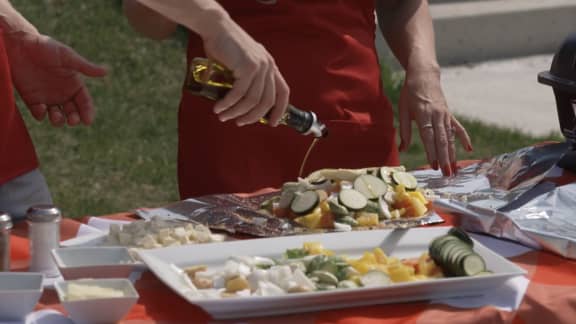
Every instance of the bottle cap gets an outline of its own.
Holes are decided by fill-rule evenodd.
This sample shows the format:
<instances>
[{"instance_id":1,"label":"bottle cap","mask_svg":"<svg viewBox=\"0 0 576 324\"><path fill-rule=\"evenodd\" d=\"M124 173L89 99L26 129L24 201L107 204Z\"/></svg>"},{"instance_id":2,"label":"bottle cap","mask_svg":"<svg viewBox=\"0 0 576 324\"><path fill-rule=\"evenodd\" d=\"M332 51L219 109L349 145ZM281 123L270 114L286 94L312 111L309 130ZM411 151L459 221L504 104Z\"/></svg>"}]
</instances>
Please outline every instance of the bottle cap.
<instances>
[{"instance_id":1,"label":"bottle cap","mask_svg":"<svg viewBox=\"0 0 576 324\"><path fill-rule=\"evenodd\" d=\"M61 217L61 211L56 207L52 205L36 205L29 208L27 212L27 220L33 222L56 222L60 221Z\"/></svg>"},{"instance_id":2,"label":"bottle cap","mask_svg":"<svg viewBox=\"0 0 576 324\"><path fill-rule=\"evenodd\" d=\"M10 215L4 212L1 212L0 210L0 231L12 229L13 225Z\"/></svg>"}]
</instances>

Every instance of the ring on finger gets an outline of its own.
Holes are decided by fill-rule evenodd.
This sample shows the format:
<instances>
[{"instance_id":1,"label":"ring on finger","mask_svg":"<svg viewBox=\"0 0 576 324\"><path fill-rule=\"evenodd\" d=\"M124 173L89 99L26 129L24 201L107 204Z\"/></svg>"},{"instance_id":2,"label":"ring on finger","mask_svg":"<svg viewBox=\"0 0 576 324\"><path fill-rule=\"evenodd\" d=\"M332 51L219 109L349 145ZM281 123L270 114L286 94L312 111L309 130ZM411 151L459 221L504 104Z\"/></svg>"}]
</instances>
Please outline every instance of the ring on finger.
<instances>
[{"instance_id":1,"label":"ring on finger","mask_svg":"<svg viewBox=\"0 0 576 324\"><path fill-rule=\"evenodd\" d=\"M63 105L51 105L49 108L52 110L57 110L61 112L63 112Z\"/></svg>"},{"instance_id":2,"label":"ring on finger","mask_svg":"<svg viewBox=\"0 0 576 324\"><path fill-rule=\"evenodd\" d=\"M433 124L431 123L426 123L421 126L422 129L429 128L433 128Z\"/></svg>"}]
</instances>

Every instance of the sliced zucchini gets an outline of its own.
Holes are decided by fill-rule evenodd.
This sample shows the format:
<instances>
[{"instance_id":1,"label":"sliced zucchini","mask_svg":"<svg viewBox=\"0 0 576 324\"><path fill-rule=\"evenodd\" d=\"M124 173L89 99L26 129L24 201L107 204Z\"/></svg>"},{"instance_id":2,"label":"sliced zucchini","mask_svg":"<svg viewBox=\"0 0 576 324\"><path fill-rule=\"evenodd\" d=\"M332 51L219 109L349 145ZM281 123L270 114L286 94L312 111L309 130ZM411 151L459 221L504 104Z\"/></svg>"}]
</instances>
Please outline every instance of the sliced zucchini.
<instances>
[{"instance_id":1,"label":"sliced zucchini","mask_svg":"<svg viewBox=\"0 0 576 324\"><path fill-rule=\"evenodd\" d=\"M338 288L350 289L351 288L358 288L358 286L354 281L350 280L343 280L338 283Z\"/></svg>"},{"instance_id":2,"label":"sliced zucchini","mask_svg":"<svg viewBox=\"0 0 576 324\"><path fill-rule=\"evenodd\" d=\"M338 203L337 200L328 199L328 205L330 209L330 210L335 217L336 218L341 218L352 215L351 214L349 210L345 207Z\"/></svg>"},{"instance_id":3,"label":"sliced zucchini","mask_svg":"<svg viewBox=\"0 0 576 324\"><path fill-rule=\"evenodd\" d=\"M366 206L363 210L363 211L371 213L375 213L380 214L380 207L378 202L374 201L368 201Z\"/></svg>"},{"instance_id":4,"label":"sliced zucchini","mask_svg":"<svg viewBox=\"0 0 576 324\"><path fill-rule=\"evenodd\" d=\"M304 215L309 213L317 207L319 203L319 197L316 191L310 190L300 193L301 192L296 192L293 200L290 205L291 211L298 215Z\"/></svg>"},{"instance_id":5,"label":"sliced zucchini","mask_svg":"<svg viewBox=\"0 0 576 324\"><path fill-rule=\"evenodd\" d=\"M474 245L472 240L468 234L463 230L459 228L455 227L454 227L450 229L448 233L450 235L456 236L457 237L471 246L473 246Z\"/></svg>"},{"instance_id":6,"label":"sliced zucchini","mask_svg":"<svg viewBox=\"0 0 576 324\"><path fill-rule=\"evenodd\" d=\"M384 196L382 196L378 199L379 213L380 220L385 219L391 219L392 217L390 210L390 206L389 205L384 198Z\"/></svg>"},{"instance_id":7,"label":"sliced zucchini","mask_svg":"<svg viewBox=\"0 0 576 324\"><path fill-rule=\"evenodd\" d=\"M476 253L471 253L473 254L468 255L461 260L460 266L464 275L469 276L473 276L486 271L486 266L484 261L482 257Z\"/></svg>"},{"instance_id":8,"label":"sliced zucchini","mask_svg":"<svg viewBox=\"0 0 576 324\"><path fill-rule=\"evenodd\" d=\"M454 227L445 235L435 238L431 243L429 247L429 252L430 256L443 270L446 275L457 276L474 276L487 271L485 262L481 256L473 250L473 242L469 236L463 231Z\"/></svg>"},{"instance_id":9,"label":"sliced zucchini","mask_svg":"<svg viewBox=\"0 0 576 324\"><path fill-rule=\"evenodd\" d=\"M354 182L354 188L361 193L368 199L377 199L383 195L387 192L387 187L386 183L377 177L369 174L365 174L357 177Z\"/></svg>"},{"instance_id":10,"label":"sliced zucchini","mask_svg":"<svg viewBox=\"0 0 576 324\"><path fill-rule=\"evenodd\" d=\"M358 221L354 218L351 216L347 216L337 219L337 222L355 227L358 226Z\"/></svg>"},{"instance_id":11,"label":"sliced zucchini","mask_svg":"<svg viewBox=\"0 0 576 324\"><path fill-rule=\"evenodd\" d=\"M368 200L363 194L356 190L352 189L346 189L339 192L339 202L345 207L350 210L355 210L353 211L361 210L366 207Z\"/></svg>"},{"instance_id":12,"label":"sliced zucchini","mask_svg":"<svg viewBox=\"0 0 576 324\"><path fill-rule=\"evenodd\" d=\"M406 172L396 171L398 172L393 172L391 175L393 182L397 185L403 185L406 189L407 190L414 190L417 188L418 182L417 184L417 179L411 174L407 172Z\"/></svg>"},{"instance_id":13,"label":"sliced zucchini","mask_svg":"<svg viewBox=\"0 0 576 324\"><path fill-rule=\"evenodd\" d=\"M393 170L389 167L388 167L385 166L380 168L378 174L381 179L386 183L388 184L392 184L393 183L392 181L391 174Z\"/></svg>"},{"instance_id":14,"label":"sliced zucchini","mask_svg":"<svg viewBox=\"0 0 576 324\"><path fill-rule=\"evenodd\" d=\"M316 270L311 273L310 277L315 277L318 279L318 283L329 285L333 285L335 286L337 285L339 281L337 277L333 274L327 271L320 270Z\"/></svg>"}]
</instances>

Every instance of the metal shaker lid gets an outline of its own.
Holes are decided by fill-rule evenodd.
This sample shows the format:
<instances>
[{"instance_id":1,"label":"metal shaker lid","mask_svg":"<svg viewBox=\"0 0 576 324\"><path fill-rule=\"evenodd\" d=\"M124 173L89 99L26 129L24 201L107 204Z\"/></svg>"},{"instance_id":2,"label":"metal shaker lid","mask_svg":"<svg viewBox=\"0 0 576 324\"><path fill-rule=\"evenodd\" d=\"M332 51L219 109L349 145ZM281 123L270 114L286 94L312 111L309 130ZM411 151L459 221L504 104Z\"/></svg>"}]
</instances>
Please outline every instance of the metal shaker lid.
<instances>
[{"instance_id":1,"label":"metal shaker lid","mask_svg":"<svg viewBox=\"0 0 576 324\"><path fill-rule=\"evenodd\" d=\"M13 224L10 215L4 212L0 211L0 230L7 230L12 228L13 226Z\"/></svg>"},{"instance_id":2,"label":"metal shaker lid","mask_svg":"<svg viewBox=\"0 0 576 324\"><path fill-rule=\"evenodd\" d=\"M33 222L55 222L60 221L61 217L61 211L56 207L52 205L37 205L30 207L27 211L27 220Z\"/></svg>"}]
</instances>

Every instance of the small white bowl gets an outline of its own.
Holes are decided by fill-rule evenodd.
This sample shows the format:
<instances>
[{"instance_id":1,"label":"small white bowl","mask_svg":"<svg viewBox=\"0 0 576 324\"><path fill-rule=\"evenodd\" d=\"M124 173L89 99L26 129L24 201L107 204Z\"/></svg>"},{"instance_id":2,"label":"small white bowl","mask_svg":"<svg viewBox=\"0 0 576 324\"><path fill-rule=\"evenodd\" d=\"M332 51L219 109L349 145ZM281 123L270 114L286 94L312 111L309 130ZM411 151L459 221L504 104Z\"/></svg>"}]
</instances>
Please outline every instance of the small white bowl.
<instances>
[{"instance_id":1,"label":"small white bowl","mask_svg":"<svg viewBox=\"0 0 576 324\"><path fill-rule=\"evenodd\" d=\"M75 323L115 323L123 318L137 301L139 296L133 285L128 279L117 278L115 279L86 279L56 282L55 287L61 303ZM69 287L72 285L81 286L88 290L94 287L112 289L118 292L122 292L122 296L92 296L85 299L76 299L72 296L69 296Z\"/></svg>"},{"instance_id":2,"label":"small white bowl","mask_svg":"<svg viewBox=\"0 0 576 324\"><path fill-rule=\"evenodd\" d=\"M64 279L71 280L85 278L127 278L141 264L134 261L126 247L71 247L69 248L60 248L52 250L52 256Z\"/></svg>"},{"instance_id":3,"label":"small white bowl","mask_svg":"<svg viewBox=\"0 0 576 324\"><path fill-rule=\"evenodd\" d=\"M17 320L21 320L34 309L42 293L43 287L43 276L41 273L23 272L0 272L0 321Z\"/></svg>"}]
</instances>

